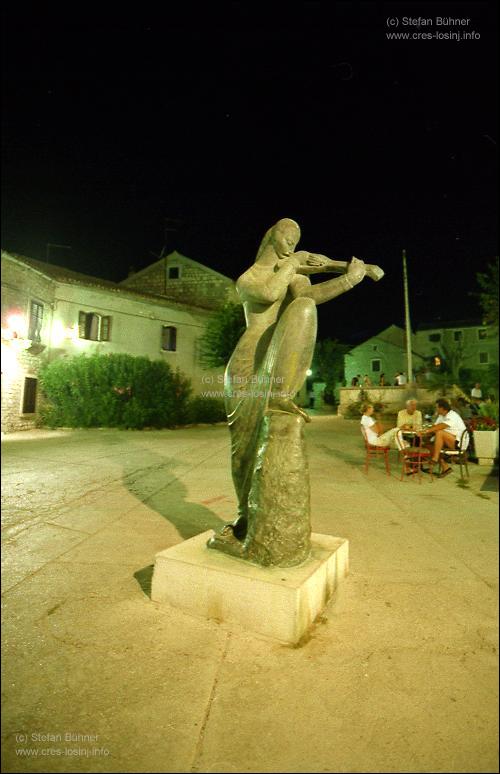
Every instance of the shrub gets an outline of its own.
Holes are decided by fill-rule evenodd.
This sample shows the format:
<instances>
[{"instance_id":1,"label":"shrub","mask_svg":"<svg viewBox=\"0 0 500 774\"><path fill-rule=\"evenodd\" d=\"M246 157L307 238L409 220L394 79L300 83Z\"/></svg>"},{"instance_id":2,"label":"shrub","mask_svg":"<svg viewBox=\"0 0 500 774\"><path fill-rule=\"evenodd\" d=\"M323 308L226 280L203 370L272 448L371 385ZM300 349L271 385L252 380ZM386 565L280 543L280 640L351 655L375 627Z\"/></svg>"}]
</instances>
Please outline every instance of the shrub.
<instances>
[{"instance_id":1,"label":"shrub","mask_svg":"<svg viewBox=\"0 0 500 774\"><path fill-rule=\"evenodd\" d=\"M187 415L187 421L191 423L214 423L226 421L226 413L223 399L218 399L198 396L189 401Z\"/></svg>"},{"instance_id":2,"label":"shrub","mask_svg":"<svg viewBox=\"0 0 500 774\"><path fill-rule=\"evenodd\" d=\"M361 418L363 411L363 406L368 403L373 405L375 414L382 413L387 406L379 400L370 399L367 392L362 389L358 400L349 404L345 411L344 418Z\"/></svg>"},{"instance_id":3,"label":"shrub","mask_svg":"<svg viewBox=\"0 0 500 774\"><path fill-rule=\"evenodd\" d=\"M58 359L42 368L40 378L44 399L41 415L42 421L49 426L142 428L147 426L154 427L168 427L185 422L187 415L187 403L190 391L189 381L179 372L174 372L167 363L160 361L151 361L146 357L135 357L124 354L99 355L95 354Z\"/></svg>"},{"instance_id":4,"label":"shrub","mask_svg":"<svg viewBox=\"0 0 500 774\"><path fill-rule=\"evenodd\" d=\"M479 405L479 415L474 417L470 421L471 430L495 430L498 428L499 410L499 404L494 402L484 402Z\"/></svg>"}]
</instances>

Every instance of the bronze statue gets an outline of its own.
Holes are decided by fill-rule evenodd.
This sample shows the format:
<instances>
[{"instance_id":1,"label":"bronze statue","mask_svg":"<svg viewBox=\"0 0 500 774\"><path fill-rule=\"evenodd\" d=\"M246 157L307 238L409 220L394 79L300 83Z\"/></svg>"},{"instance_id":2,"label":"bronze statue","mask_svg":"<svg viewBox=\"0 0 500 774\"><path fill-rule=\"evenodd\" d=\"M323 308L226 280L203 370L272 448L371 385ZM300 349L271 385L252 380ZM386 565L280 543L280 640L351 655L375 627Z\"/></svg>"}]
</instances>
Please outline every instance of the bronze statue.
<instances>
[{"instance_id":1,"label":"bronze statue","mask_svg":"<svg viewBox=\"0 0 500 774\"><path fill-rule=\"evenodd\" d=\"M293 252L300 239L300 228L294 220L283 218L267 231L259 248L255 262L237 281L237 290L243 303L247 328L236 346L225 372L226 411L231 434L232 476L238 499L238 517L210 539L208 546L261 565L292 566L302 563L310 553L309 479L303 434L304 422L311 421L306 412L295 404L293 398L304 382L313 357L317 326L316 305L334 298L352 288L367 274L376 280L383 276L383 271L354 257L350 263L334 261L324 256L304 251ZM345 272L342 276L312 285L307 275L326 271Z\"/></svg>"}]
</instances>

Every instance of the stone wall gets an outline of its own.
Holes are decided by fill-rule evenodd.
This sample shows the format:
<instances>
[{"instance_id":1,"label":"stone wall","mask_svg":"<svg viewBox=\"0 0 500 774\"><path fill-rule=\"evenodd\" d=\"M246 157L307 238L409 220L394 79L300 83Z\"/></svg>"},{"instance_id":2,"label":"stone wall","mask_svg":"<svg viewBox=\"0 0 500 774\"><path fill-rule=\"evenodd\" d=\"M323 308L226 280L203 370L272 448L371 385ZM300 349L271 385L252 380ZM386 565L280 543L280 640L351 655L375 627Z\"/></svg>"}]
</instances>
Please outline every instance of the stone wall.
<instances>
[{"instance_id":1,"label":"stone wall","mask_svg":"<svg viewBox=\"0 0 500 774\"><path fill-rule=\"evenodd\" d=\"M1 421L1 432L9 432L34 428L39 399L39 391L38 386L35 413L22 414L22 404L26 377L37 377L44 356L34 355L25 350L15 350L10 344L2 345Z\"/></svg>"}]
</instances>

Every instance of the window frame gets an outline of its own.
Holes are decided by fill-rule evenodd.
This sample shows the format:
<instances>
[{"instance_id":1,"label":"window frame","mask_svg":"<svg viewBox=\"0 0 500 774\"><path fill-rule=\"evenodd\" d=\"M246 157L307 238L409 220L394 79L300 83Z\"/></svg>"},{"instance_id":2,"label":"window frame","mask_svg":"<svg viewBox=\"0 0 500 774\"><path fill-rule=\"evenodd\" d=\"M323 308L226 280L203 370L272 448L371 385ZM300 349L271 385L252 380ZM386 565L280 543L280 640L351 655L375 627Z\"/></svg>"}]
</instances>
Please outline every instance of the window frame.
<instances>
[{"instance_id":1,"label":"window frame","mask_svg":"<svg viewBox=\"0 0 500 774\"><path fill-rule=\"evenodd\" d=\"M172 265L168 265L167 268L167 280L169 280L176 281L181 279L182 275L182 267L179 265L174 265L176 264ZM178 273L176 277L169 276L172 269L177 271Z\"/></svg>"},{"instance_id":2,"label":"window frame","mask_svg":"<svg viewBox=\"0 0 500 774\"><path fill-rule=\"evenodd\" d=\"M162 352L177 352L178 338L178 330L176 326L172 325L161 325L161 334L160 347ZM164 346L167 331L170 331L169 346ZM173 346L170 345L173 343Z\"/></svg>"},{"instance_id":3,"label":"window frame","mask_svg":"<svg viewBox=\"0 0 500 774\"><path fill-rule=\"evenodd\" d=\"M36 410L38 397L38 377L32 374L24 374L22 386L20 409L20 416L32 416L36 414ZM29 411L25 410L25 406L27 395L27 388L26 390L28 380L34 382L33 411Z\"/></svg>"},{"instance_id":4,"label":"window frame","mask_svg":"<svg viewBox=\"0 0 500 774\"><path fill-rule=\"evenodd\" d=\"M112 316L108 315L103 315L96 312L86 312L80 309L78 317L78 338L86 341L109 342L111 338ZM95 338L91 335L93 322L97 320L97 333Z\"/></svg>"}]
</instances>

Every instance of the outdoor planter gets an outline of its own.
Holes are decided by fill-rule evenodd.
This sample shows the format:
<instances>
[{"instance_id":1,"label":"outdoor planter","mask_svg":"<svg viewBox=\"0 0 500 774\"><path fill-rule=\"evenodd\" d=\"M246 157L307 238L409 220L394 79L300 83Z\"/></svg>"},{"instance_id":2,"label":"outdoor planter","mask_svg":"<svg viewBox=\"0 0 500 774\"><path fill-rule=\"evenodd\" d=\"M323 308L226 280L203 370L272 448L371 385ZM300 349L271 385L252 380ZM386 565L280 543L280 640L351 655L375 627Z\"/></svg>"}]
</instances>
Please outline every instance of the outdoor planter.
<instances>
[{"instance_id":1,"label":"outdoor planter","mask_svg":"<svg viewBox=\"0 0 500 774\"><path fill-rule=\"evenodd\" d=\"M479 465L492 465L498 456L499 450L499 429L494 430L474 430L473 435L475 452Z\"/></svg>"}]
</instances>

